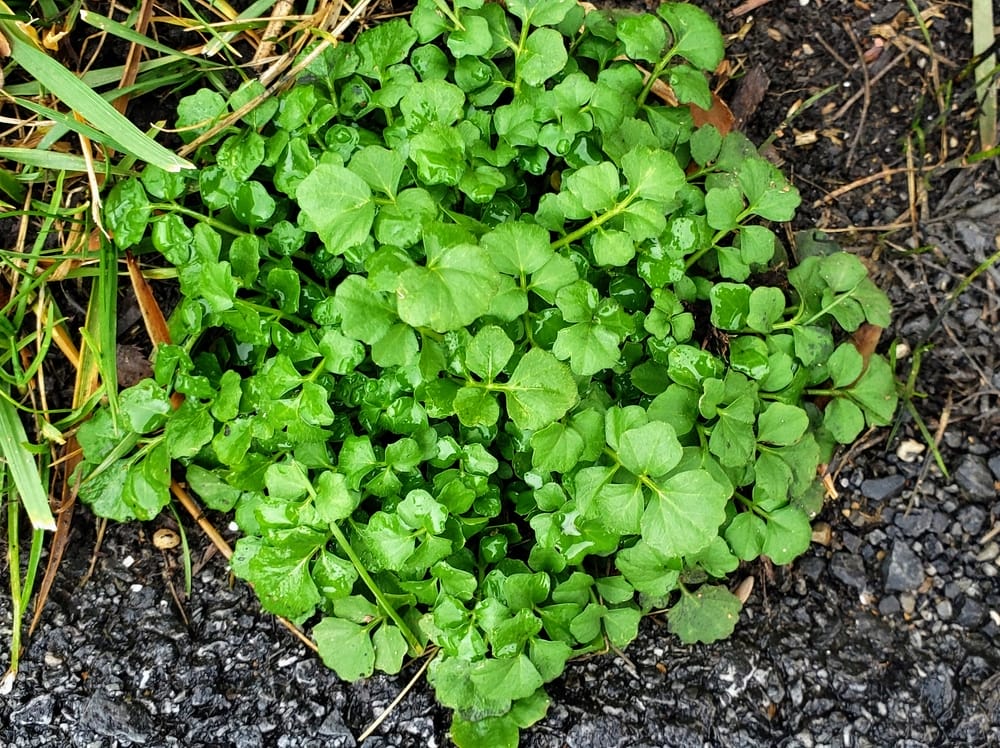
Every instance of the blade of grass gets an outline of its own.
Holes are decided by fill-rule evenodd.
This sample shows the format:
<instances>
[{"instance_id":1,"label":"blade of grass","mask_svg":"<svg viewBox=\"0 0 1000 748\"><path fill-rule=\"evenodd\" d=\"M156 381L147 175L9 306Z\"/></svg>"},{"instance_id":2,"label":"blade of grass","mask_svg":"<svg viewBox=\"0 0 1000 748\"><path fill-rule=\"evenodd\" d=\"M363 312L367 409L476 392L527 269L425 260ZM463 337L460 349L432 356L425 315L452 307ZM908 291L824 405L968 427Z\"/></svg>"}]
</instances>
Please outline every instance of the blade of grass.
<instances>
[{"instance_id":1,"label":"blade of grass","mask_svg":"<svg viewBox=\"0 0 1000 748\"><path fill-rule=\"evenodd\" d=\"M41 557L44 541L45 531L38 529L32 531L27 565L23 582L21 581L19 523L19 503L11 499L7 504L8 518L7 534L8 538L8 549L7 558L12 608L12 622L9 667L0 687L0 693L6 693L19 669L20 654L23 648L22 639L22 631L25 613L28 607Z\"/></svg>"},{"instance_id":2,"label":"blade of grass","mask_svg":"<svg viewBox=\"0 0 1000 748\"><path fill-rule=\"evenodd\" d=\"M17 105L42 116L64 128L63 132L70 130L88 137L95 141L109 146L116 150L128 152L115 138L84 122L79 121L71 114L67 114L24 98L12 97L12 101ZM47 138L43 142L51 140Z\"/></svg>"},{"instance_id":3,"label":"blade of grass","mask_svg":"<svg viewBox=\"0 0 1000 748\"><path fill-rule=\"evenodd\" d=\"M180 0L180 6L189 14L182 21L182 25L189 29L199 31L209 36L210 40L204 47L204 53L206 57L213 57L223 51L235 57L240 57L239 53L231 47L231 42L240 32L219 33L213 24L201 16L196 8L187 0ZM221 0L217 0L213 5L213 9L228 21L236 20L238 14L228 4Z\"/></svg>"},{"instance_id":4,"label":"blade of grass","mask_svg":"<svg viewBox=\"0 0 1000 748\"><path fill-rule=\"evenodd\" d=\"M55 171L82 172L87 172L87 164L86 159L79 155L21 147L0 147L0 160L10 161L28 166ZM99 167L102 172L118 175L125 175L129 172L105 161L94 161L94 166Z\"/></svg>"},{"instance_id":5,"label":"blade of grass","mask_svg":"<svg viewBox=\"0 0 1000 748\"><path fill-rule=\"evenodd\" d=\"M80 82L92 89L96 89L116 83L122 77L125 65L90 70L79 77ZM35 97L40 96L45 92L43 86L37 81L30 81L9 86L4 89L11 96ZM190 63L186 60L167 57L142 62L139 67L140 74L147 73L156 73L161 68L168 66Z\"/></svg>"},{"instance_id":6,"label":"blade of grass","mask_svg":"<svg viewBox=\"0 0 1000 748\"><path fill-rule=\"evenodd\" d=\"M19 668L19 660L21 648L21 632L23 611L21 605L22 598L20 580L19 519L18 502L10 497L7 502L7 537L8 543L7 562L12 609L12 628L10 648L10 664L0 689L0 693L8 693ZM4 478L2 472L0 472L0 479Z\"/></svg>"},{"instance_id":7,"label":"blade of grass","mask_svg":"<svg viewBox=\"0 0 1000 748\"><path fill-rule=\"evenodd\" d=\"M71 434L63 446L58 464L61 478L61 491L56 530L51 542L47 564L39 590L33 616L29 629L29 635L40 622L42 613L70 539L70 533L79 483L77 468L81 460L81 451L75 435ZM99 327L102 323L96 312L98 292L92 290L82 341L75 359L76 375L70 416L59 426L65 431L72 429L89 416L98 399L101 389L100 368L100 355L93 341L100 336ZM91 248L101 253L105 261L99 264L98 277L93 281L96 286L108 271L100 266L106 264L107 251L102 251L100 235L87 229L86 233L96 239ZM64 174L60 172L60 180L57 184L57 194L53 196L53 204L58 205L61 180ZM94 328L94 335L88 335L88 328ZM73 348L72 341L66 341L66 347ZM108 397L116 405L116 398Z\"/></svg>"},{"instance_id":8,"label":"blade of grass","mask_svg":"<svg viewBox=\"0 0 1000 748\"><path fill-rule=\"evenodd\" d=\"M117 252L110 240L102 236L97 287L92 292L92 297L97 299L97 317L93 326L87 325L90 330L96 328L102 361L101 374L106 388L109 406L113 416L117 415L118 388L117 373L117 306L118 284L118 263Z\"/></svg>"},{"instance_id":9,"label":"blade of grass","mask_svg":"<svg viewBox=\"0 0 1000 748\"><path fill-rule=\"evenodd\" d=\"M976 67L976 95L980 105L979 126L981 150L988 150L997 144L997 86L995 69L996 59L994 55L989 55ZM994 43L993 0L972 0L972 9L973 55L977 56L985 52Z\"/></svg>"},{"instance_id":10,"label":"blade of grass","mask_svg":"<svg viewBox=\"0 0 1000 748\"><path fill-rule=\"evenodd\" d=\"M202 66L215 65L198 56L174 49L109 18L92 11L80 10L80 18L87 24L99 30L132 43L142 46L170 57L187 60ZM124 71L124 65L117 69Z\"/></svg>"},{"instance_id":11,"label":"blade of grass","mask_svg":"<svg viewBox=\"0 0 1000 748\"><path fill-rule=\"evenodd\" d=\"M22 590L23 608L27 610L27 605L34 587L35 581L40 564L41 556L44 544L45 530L33 530L27 565Z\"/></svg>"},{"instance_id":12,"label":"blade of grass","mask_svg":"<svg viewBox=\"0 0 1000 748\"><path fill-rule=\"evenodd\" d=\"M41 367L52 341L52 328L55 322L51 305L45 313L46 317L42 326L40 339L35 335L27 335L23 340L14 342L11 361L12 368L19 369L11 376L4 372L0 376L10 384L17 386L26 386L35 376ZM23 354L25 349L30 347L32 343L36 344L38 349L36 354L26 366L22 365L17 355L13 354ZM25 291L27 295L32 291Z\"/></svg>"},{"instance_id":13,"label":"blade of grass","mask_svg":"<svg viewBox=\"0 0 1000 748\"><path fill-rule=\"evenodd\" d=\"M26 191L25 187L18 181L15 174L5 168L0 168L0 189L17 203L21 203L25 200Z\"/></svg>"},{"instance_id":14,"label":"blade of grass","mask_svg":"<svg viewBox=\"0 0 1000 748\"><path fill-rule=\"evenodd\" d=\"M178 534L181 540L183 565L185 581L185 595L190 598L192 590L192 578L193 574L192 569L191 553L186 532L179 513L172 502L168 507L173 515L178 527Z\"/></svg>"},{"instance_id":15,"label":"blade of grass","mask_svg":"<svg viewBox=\"0 0 1000 748\"><path fill-rule=\"evenodd\" d=\"M55 530L55 521L49 506L47 492L41 481L38 469L33 456L27 446L29 441L15 404L7 392L0 392L0 455L5 460L15 488L34 528L45 530Z\"/></svg>"},{"instance_id":16,"label":"blade of grass","mask_svg":"<svg viewBox=\"0 0 1000 748\"><path fill-rule=\"evenodd\" d=\"M62 65L34 46L25 34L12 21L2 20L0 26L10 45L12 58L31 75L59 98L65 105L87 119L99 132L96 138L90 133L83 133L100 143L113 138L122 151L172 172L194 167L191 163L173 153L143 133L109 104ZM6 6L0 2L0 9L10 12Z\"/></svg>"}]
</instances>

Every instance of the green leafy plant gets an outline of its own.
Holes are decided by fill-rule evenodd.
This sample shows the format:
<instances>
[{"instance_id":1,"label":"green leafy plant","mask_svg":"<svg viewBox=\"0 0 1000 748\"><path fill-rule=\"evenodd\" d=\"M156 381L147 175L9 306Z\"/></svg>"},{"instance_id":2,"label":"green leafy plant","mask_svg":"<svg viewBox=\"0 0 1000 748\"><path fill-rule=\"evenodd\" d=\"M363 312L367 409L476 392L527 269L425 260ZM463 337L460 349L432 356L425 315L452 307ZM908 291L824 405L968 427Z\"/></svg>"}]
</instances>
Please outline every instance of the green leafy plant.
<instances>
[{"instance_id":1,"label":"green leafy plant","mask_svg":"<svg viewBox=\"0 0 1000 748\"><path fill-rule=\"evenodd\" d=\"M506 2L420 0L409 20L393 19L319 55L295 88L255 109L196 152L197 179L148 166L141 177L119 181L107 198L105 219L117 246L173 265L183 298L169 319L173 344L159 347L152 378L124 391L78 431L86 457L81 497L104 517L151 519L167 504L174 470L211 510L233 513L242 533L232 563L235 573L254 584L264 608L309 628L324 661L346 680L399 671L407 658L434 652L428 676L440 701L455 711L452 735L458 745L516 745L519 730L542 718L549 703L544 688L573 656L629 644L645 612L666 607L670 630L686 642L711 641L732 633L741 605L723 582L740 564L762 556L787 564L809 546L811 517L823 501L816 470L837 441L850 442L864 426L888 424L897 403L893 373L881 356L865 362L844 336L866 322L886 326L890 307L857 258L841 252L811 256L784 274L784 251L768 223L791 220L800 199L795 189L741 134L694 128L689 108L663 106L648 97L655 79L666 80L681 103L711 105L706 76L723 58L723 39L708 14L689 4L665 3L656 16L584 11L570 0ZM181 102L178 124L189 138L259 92L252 81L226 99L207 89Z\"/></svg>"}]
</instances>

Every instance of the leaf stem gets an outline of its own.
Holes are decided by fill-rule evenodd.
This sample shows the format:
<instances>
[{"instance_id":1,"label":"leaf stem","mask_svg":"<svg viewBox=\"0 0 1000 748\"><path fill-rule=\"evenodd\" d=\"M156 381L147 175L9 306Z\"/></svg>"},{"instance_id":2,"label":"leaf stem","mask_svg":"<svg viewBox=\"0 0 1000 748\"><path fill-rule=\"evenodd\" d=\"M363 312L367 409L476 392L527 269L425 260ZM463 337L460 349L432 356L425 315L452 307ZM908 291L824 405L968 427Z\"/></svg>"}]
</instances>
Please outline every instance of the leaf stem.
<instances>
[{"instance_id":1,"label":"leaf stem","mask_svg":"<svg viewBox=\"0 0 1000 748\"><path fill-rule=\"evenodd\" d=\"M675 54L672 48L654 68L649 74L637 99L637 103L640 108L644 105L647 98L652 88L660 77Z\"/></svg>"},{"instance_id":2,"label":"leaf stem","mask_svg":"<svg viewBox=\"0 0 1000 748\"><path fill-rule=\"evenodd\" d=\"M518 42L516 47L512 47L515 55L514 74L514 79L512 83L512 89L515 96L519 95L521 82L521 65L518 64L526 46L526 40L528 35L527 30L528 26L526 22L521 29Z\"/></svg>"},{"instance_id":3,"label":"leaf stem","mask_svg":"<svg viewBox=\"0 0 1000 748\"><path fill-rule=\"evenodd\" d=\"M733 229L719 230L713 235L711 242L698 250L687 259L685 263L685 270L690 270L693 265L697 262L710 250L718 247L719 242L728 234L733 231L740 228L740 224L752 215L749 206L737 216L736 220L737 224Z\"/></svg>"},{"instance_id":4,"label":"leaf stem","mask_svg":"<svg viewBox=\"0 0 1000 748\"><path fill-rule=\"evenodd\" d=\"M819 397L823 396L830 397L840 397L844 396L844 392L840 390L828 388L809 388L804 391L807 395Z\"/></svg>"},{"instance_id":5,"label":"leaf stem","mask_svg":"<svg viewBox=\"0 0 1000 748\"><path fill-rule=\"evenodd\" d=\"M569 245L597 229L605 223L625 211L637 198L637 193L632 192L617 204L602 214L594 217L584 225L555 241L551 243L551 249L556 250Z\"/></svg>"},{"instance_id":6,"label":"leaf stem","mask_svg":"<svg viewBox=\"0 0 1000 748\"><path fill-rule=\"evenodd\" d=\"M274 319L292 322L307 329L309 323L296 315L286 313L278 309L243 299L238 298L234 300L234 305L243 307L259 313L263 316L269 316Z\"/></svg>"},{"instance_id":7,"label":"leaf stem","mask_svg":"<svg viewBox=\"0 0 1000 748\"><path fill-rule=\"evenodd\" d=\"M398 627L416 656L423 654L424 648L405 622L389 601L371 576L339 526L335 523L330 523L330 529L338 545L353 564L360 577L376 599L380 606Z\"/></svg>"},{"instance_id":8,"label":"leaf stem","mask_svg":"<svg viewBox=\"0 0 1000 748\"><path fill-rule=\"evenodd\" d=\"M457 30L465 30L464 26L461 22L457 14L450 8L448 4L442 0L434 0L434 3L444 16L454 24Z\"/></svg>"},{"instance_id":9,"label":"leaf stem","mask_svg":"<svg viewBox=\"0 0 1000 748\"><path fill-rule=\"evenodd\" d=\"M249 236L254 235L250 232L244 231L202 213L192 210L173 202L165 203L152 203L150 207L154 210L160 210L173 212L193 218L203 222L212 227L235 236Z\"/></svg>"},{"instance_id":10,"label":"leaf stem","mask_svg":"<svg viewBox=\"0 0 1000 748\"><path fill-rule=\"evenodd\" d=\"M860 285L860 280L854 287L835 296L831 302L826 306L822 308L801 324L805 326L811 325L838 305L852 297L854 292ZM784 323L776 324L773 329L783 329L797 324L797 320L801 312L795 318ZM866 275L862 280L867 279Z\"/></svg>"}]
</instances>

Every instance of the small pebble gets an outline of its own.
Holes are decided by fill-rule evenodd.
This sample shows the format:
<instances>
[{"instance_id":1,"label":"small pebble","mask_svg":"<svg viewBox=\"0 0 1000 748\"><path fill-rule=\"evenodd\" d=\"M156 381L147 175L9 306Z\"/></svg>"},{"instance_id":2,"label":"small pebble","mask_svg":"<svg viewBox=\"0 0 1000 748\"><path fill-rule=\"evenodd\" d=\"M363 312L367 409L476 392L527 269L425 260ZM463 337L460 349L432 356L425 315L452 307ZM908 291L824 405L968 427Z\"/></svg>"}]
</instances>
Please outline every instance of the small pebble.
<instances>
[{"instance_id":1,"label":"small pebble","mask_svg":"<svg viewBox=\"0 0 1000 748\"><path fill-rule=\"evenodd\" d=\"M918 508L906 513L897 515L894 522L907 536L915 538L930 530L934 520L934 513L928 509Z\"/></svg>"},{"instance_id":2,"label":"small pebble","mask_svg":"<svg viewBox=\"0 0 1000 748\"><path fill-rule=\"evenodd\" d=\"M979 505L968 505L959 510L958 516L958 520L963 531L972 535L979 534L985 523L987 516L986 512Z\"/></svg>"},{"instance_id":3,"label":"small pebble","mask_svg":"<svg viewBox=\"0 0 1000 748\"><path fill-rule=\"evenodd\" d=\"M926 444L912 439L908 439L901 442L896 451L897 458L904 462L910 463L915 462L926 449Z\"/></svg>"},{"instance_id":4,"label":"small pebble","mask_svg":"<svg viewBox=\"0 0 1000 748\"><path fill-rule=\"evenodd\" d=\"M896 474L885 477L865 479L861 484L861 491L864 496L869 499L876 502L885 500L900 495L905 485L905 478L901 475Z\"/></svg>"},{"instance_id":5,"label":"small pebble","mask_svg":"<svg viewBox=\"0 0 1000 748\"><path fill-rule=\"evenodd\" d=\"M52 723L55 704L55 698L50 694L43 694L33 698L22 707L11 713L11 722L16 725L48 725Z\"/></svg>"},{"instance_id":6,"label":"small pebble","mask_svg":"<svg viewBox=\"0 0 1000 748\"><path fill-rule=\"evenodd\" d=\"M957 695L950 677L944 673L937 673L927 678L921 685L921 696L927 709L936 721L947 720L952 714Z\"/></svg>"},{"instance_id":7,"label":"small pebble","mask_svg":"<svg viewBox=\"0 0 1000 748\"><path fill-rule=\"evenodd\" d=\"M1000 480L1000 455L989 458L988 462L988 466L993 475L996 480Z\"/></svg>"},{"instance_id":8,"label":"small pebble","mask_svg":"<svg viewBox=\"0 0 1000 748\"><path fill-rule=\"evenodd\" d=\"M975 560L979 562L984 562L991 561L999 556L1000 556L1000 544L996 541L991 541L976 555Z\"/></svg>"},{"instance_id":9,"label":"small pebble","mask_svg":"<svg viewBox=\"0 0 1000 748\"><path fill-rule=\"evenodd\" d=\"M860 590L864 589L867 584L867 574L862 559L858 556L844 552L835 552L830 562L830 570L833 576L845 584Z\"/></svg>"},{"instance_id":10,"label":"small pebble","mask_svg":"<svg viewBox=\"0 0 1000 748\"><path fill-rule=\"evenodd\" d=\"M937 603L936 608L936 612L939 618L946 621L951 619L953 614L952 604L948 600L944 600Z\"/></svg>"},{"instance_id":11,"label":"small pebble","mask_svg":"<svg viewBox=\"0 0 1000 748\"><path fill-rule=\"evenodd\" d=\"M932 534L933 535L926 535L923 541L924 553L925 558L935 559L944 552L944 546L937 536Z\"/></svg>"},{"instance_id":12,"label":"small pebble","mask_svg":"<svg viewBox=\"0 0 1000 748\"><path fill-rule=\"evenodd\" d=\"M845 549L846 549L853 554L858 552L861 546L862 541L859 536L851 532L843 532L841 535L841 541Z\"/></svg>"},{"instance_id":13,"label":"small pebble","mask_svg":"<svg viewBox=\"0 0 1000 748\"><path fill-rule=\"evenodd\" d=\"M908 544L900 540L893 542L890 554L884 563L883 570L886 591L912 591L920 587L924 580L925 574L921 561Z\"/></svg>"},{"instance_id":14,"label":"small pebble","mask_svg":"<svg viewBox=\"0 0 1000 748\"><path fill-rule=\"evenodd\" d=\"M996 497L997 491L993 475L984 458L974 455L966 455L954 472L954 480L967 494L976 499L992 499Z\"/></svg>"},{"instance_id":15,"label":"small pebble","mask_svg":"<svg viewBox=\"0 0 1000 748\"><path fill-rule=\"evenodd\" d=\"M962 601L956 621L961 626L970 629L975 629L981 626L986 617L986 609L979 601L971 597L967 597Z\"/></svg>"},{"instance_id":16,"label":"small pebble","mask_svg":"<svg viewBox=\"0 0 1000 748\"><path fill-rule=\"evenodd\" d=\"M887 617L897 615L902 609L899 600L893 596L884 597L879 603L878 606L879 611L882 615Z\"/></svg>"}]
</instances>

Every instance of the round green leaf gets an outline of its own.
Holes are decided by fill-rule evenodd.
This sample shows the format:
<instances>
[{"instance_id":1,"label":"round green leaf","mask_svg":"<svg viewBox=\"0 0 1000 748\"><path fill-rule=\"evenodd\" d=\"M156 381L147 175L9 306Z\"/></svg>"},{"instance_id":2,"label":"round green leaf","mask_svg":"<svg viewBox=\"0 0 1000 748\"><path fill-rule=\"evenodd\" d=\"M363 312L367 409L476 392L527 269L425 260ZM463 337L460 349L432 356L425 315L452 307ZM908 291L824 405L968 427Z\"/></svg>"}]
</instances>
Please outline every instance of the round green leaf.
<instances>
[{"instance_id":1,"label":"round green leaf","mask_svg":"<svg viewBox=\"0 0 1000 748\"><path fill-rule=\"evenodd\" d=\"M802 408L779 402L773 402L759 416L757 437L759 441L782 446L788 446L794 444L802 437L809 425L808 415Z\"/></svg>"},{"instance_id":2,"label":"round green leaf","mask_svg":"<svg viewBox=\"0 0 1000 748\"><path fill-rule=\"evenodd\" d=\"M734 631L742 605L739 599L725 588L712 585L702 585L698 590L692 593L685 592L668 613L668 629L686 644L691 644L699 642L710 643L727 637Z\"/></svg>"},{"instance_id":3,"label":"round green leaf","mask_svg":"<svg viewBox=\"0 0 1000 748\"><path fill-rule=\"evenodd\" d=\"M375 208L369 186L363 179L347 168L321 162L300 184L296 192L296 198L302 210L326 246L338 255L368 239L375 216Z\"/></svg>"},{"instance_id":4,"label":"round green leaf","mask_svg":"<svg viewBox=\"0 0 1000 748\"><path fill-rule=\"evenodd\" d=\"M358 624L338 618L324 617L313 629L312 633L319 649L320 656L325 664L336 672L339 678L346 681L356 681L370 676L374 672L375 658L375 651L367 630Z\"/></svg>"}]
</instances>

